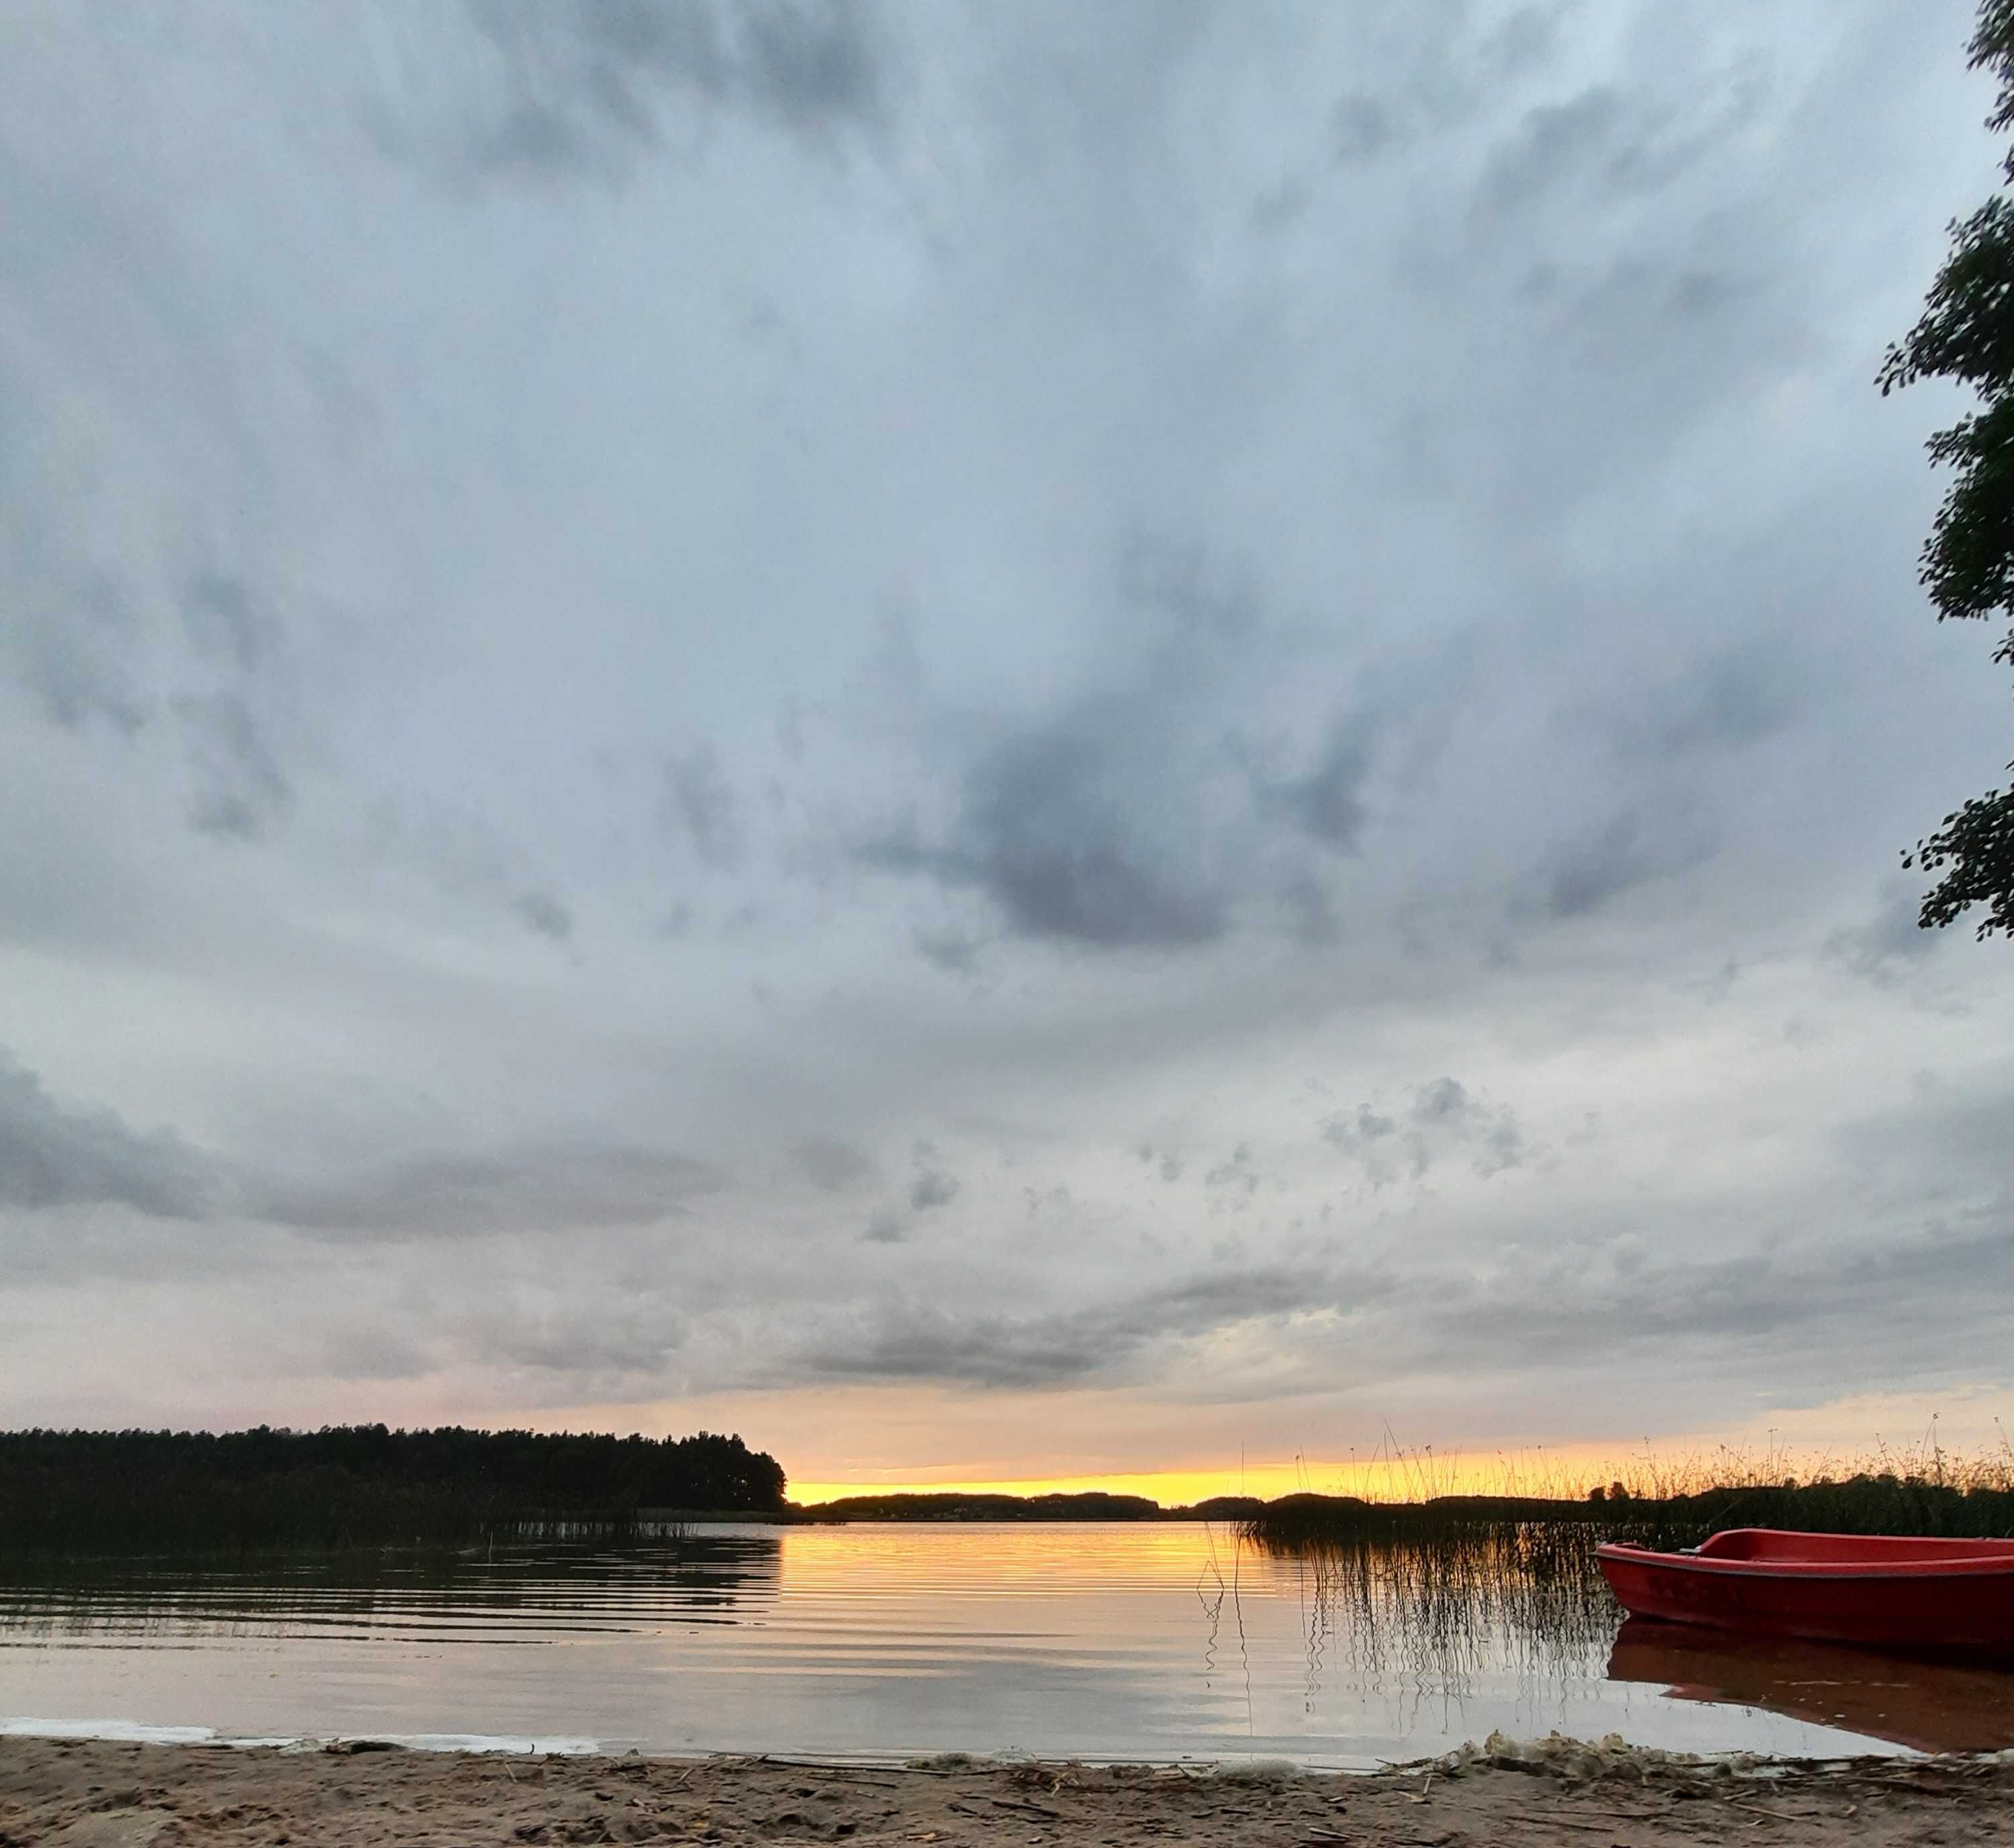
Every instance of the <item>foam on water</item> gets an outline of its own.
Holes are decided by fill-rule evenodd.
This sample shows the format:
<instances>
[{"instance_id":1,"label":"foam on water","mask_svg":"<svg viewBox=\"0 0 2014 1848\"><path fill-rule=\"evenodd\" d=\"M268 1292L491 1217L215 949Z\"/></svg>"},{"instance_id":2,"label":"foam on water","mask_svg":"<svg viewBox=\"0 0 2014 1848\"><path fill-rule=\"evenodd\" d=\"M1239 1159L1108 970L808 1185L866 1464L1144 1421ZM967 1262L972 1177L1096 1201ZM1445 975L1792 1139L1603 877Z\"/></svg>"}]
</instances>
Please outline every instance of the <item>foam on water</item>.
<instances>
[{"instance_id":1,"label":"foam on water","mask_svg":"<svg viewBox=\"0 0 2014 1848\"><path fill-rule=\"evenodd\" d=\"M48 1717L33 1716L0 1716L0 1736L170 1745L207 1744L230 1748L315 1751L342 1745L346 1740L309 1735L260 1736L228 1735L207 1726L148 1724L118 1717ZM536 1736L467 1733L386 1733L368 1735L372 1741L410 1750L446 1753L506 1753L522 1756L587 1756L605 1750L597 1739L573 1735Z\"/></svg>"},{"instance_id":2,"label":"foam on water","mask_svg":"<svg viewBox=\"0 0 2014 1848\"><path fill-rule=\"evenodd\" d=\"M283 1745L292 1742L288 1739L222 1740L214 1728L204 1726L150 1724L120 1718L56 1718L24 1716L0 1717L0 1736L20 1736L66 1739L97 1739L138 1743L179 1745L212 1743Z\"/></svg>"}]
</instances>

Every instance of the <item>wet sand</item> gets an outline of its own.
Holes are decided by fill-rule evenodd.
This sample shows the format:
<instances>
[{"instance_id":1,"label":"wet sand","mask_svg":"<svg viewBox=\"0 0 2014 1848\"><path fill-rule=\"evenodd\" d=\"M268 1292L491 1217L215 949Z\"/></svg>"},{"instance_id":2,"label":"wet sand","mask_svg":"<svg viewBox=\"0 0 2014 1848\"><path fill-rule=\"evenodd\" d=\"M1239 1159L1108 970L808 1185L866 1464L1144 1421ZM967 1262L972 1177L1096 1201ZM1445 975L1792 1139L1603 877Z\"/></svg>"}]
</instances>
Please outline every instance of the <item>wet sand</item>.
<instances>
[{"instance_id":1,"label":"wet sand","mask_svg":"<svg viewBox=\"0 0 2014 1848\"><path fill-rule=\"evenodd\" d=\"M791 1848L839 1843L1019 1848L1065 1843L1152 1848L1168 1842L1255 1848L1458 1848L1464 1843L1557 1843L1582 1848L1672 1843L2014 1844L2014 1760L1872 1759L1736 1775L1695 1762L1571 1753L1532 1764L1404 1768L1372 1776L1300 1775L1263 1766L1249 1774L1044 1764L894 1769L771 1761L461 1755L349 1746L293 1751L0 1738L0 1848L489 1848L489 1845L670 1842Z\"/></svg>"}]
</instances>

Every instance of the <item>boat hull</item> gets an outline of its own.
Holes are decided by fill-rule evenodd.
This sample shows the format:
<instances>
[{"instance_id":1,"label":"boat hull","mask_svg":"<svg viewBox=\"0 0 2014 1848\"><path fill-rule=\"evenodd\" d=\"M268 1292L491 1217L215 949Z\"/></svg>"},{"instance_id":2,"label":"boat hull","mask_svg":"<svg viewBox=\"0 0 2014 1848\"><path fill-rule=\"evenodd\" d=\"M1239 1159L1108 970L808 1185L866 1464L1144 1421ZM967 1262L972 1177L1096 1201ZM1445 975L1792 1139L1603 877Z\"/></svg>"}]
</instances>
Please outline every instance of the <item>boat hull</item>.
<instances>
[{"instance_id":1,"label":"boat hull","mask_svg":"<svg viewBox=\"0 0 2014 1848\"><path fill-rule=\"evenodd\" d=\"M1719 1535L1695 1554L1673 1554L1614 1544L1597 1549L1601 1567L1619 1603L1636 1616L1744 1633L1851 1643L1890 1651L2014 1660L2014 1545L1926 1542L1915 1555L1898 1551L1894 1542L1855 1546L1850 1536L1783 1536L1749 1529L1739 1535ZM1769 1542L1746 1554L1739 1546L1715 1554L1715 1543L1739 1539ZM1798 1541L1812 1543L1807 1557L1790 1549Z\"/></svg>"}]
</instances>

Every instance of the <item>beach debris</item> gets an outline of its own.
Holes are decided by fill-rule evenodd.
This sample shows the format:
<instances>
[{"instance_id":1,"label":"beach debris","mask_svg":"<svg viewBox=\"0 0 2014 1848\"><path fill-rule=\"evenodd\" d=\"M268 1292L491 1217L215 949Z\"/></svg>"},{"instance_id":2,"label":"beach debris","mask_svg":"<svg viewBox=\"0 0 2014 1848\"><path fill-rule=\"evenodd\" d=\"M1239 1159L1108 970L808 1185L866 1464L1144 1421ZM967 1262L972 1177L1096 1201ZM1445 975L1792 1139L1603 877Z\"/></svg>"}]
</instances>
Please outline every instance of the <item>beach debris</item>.
<instances>
[{"instance_id":1,"label":"beach debris","mask_svg":"<svg viewBox=\"0 0 2014 1848\"><path fill-rule=\"evenodd\" d=\"M1062 1813L1052 1808L1027 1801L994 1797L987 1800L996 1808L1030 1814L1050 1820L1062 1820Z\"/></svg>"},{"instance_id":2,"label":"beach debris","mask_svg":"<svg viewBox=\"0 0 2014 1848\"><path fill-rule=\"evenodd\" d=\"M1471 1740L1441 1757L1392 1769L1426 1771L1430 1777L1456 1778L1479 1768L1503 1770L1580 1782L1621 1775L1644 1779L1654 1775L1679 1773L1707 1778L1762 1775L1767 1761L1751 1753L1704 1758L1634 1745L1614 1732L1593 1741L1582 1740L1554 1731L1539 1739L1518 1740L1499 1730L1492 1732L1479 1746Z\"/></svg>"},{"instance_id":3,"label":"beach debris","mask_svg":"<svg viewBox=\"0 0 2014 1848\"><path fill-rule=\"evenodd\" d=\"M1306 1775L1305 1767L1291 1760L1277 1757L1254 1759L1220 1763L1214 1767L1213 1775L1220 1781L1231 1783L1278 1784L1298 1781Z\"/></svg>"}]
</instances>

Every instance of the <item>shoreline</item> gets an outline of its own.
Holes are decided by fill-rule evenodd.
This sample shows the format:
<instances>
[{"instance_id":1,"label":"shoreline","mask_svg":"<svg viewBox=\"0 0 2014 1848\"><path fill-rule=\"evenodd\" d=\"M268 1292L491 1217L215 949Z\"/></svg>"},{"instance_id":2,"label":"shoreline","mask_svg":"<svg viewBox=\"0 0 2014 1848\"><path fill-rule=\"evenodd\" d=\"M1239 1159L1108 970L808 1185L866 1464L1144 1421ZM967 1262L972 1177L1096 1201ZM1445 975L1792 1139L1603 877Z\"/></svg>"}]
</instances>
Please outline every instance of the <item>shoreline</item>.
<instances>
[{"instance_id":1,"label":"shoreline","mask_svg":"<svg viewBox=\"0 0 2014 1848\"><path fill-rule=\"evenodd\" d=\"M759 1757L698 1759L417 1750L357 1739L320 1747L148 1742L0 1735L0 1845L11 1848L476 1848L476 1844L677 1841L744 1848L808 1848L810 1843L919 1843L941 1848L1094 1840L1108 1848L1152 1848L1163 1841L1290 1848L1446 1848L1507 1840L1635 1847L1736 1839L1824 1844L2014 1843L2014 1754L1813 1760L1702 1760L1558 1740L1521 1746L1498 1738L1445 1758L1361 1774L1306 1772L1273 1760L1218 1767L976 1761L954 1755L898 1766Z\"/></svg>"}]
</instances>

